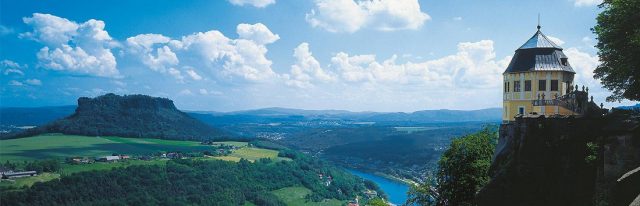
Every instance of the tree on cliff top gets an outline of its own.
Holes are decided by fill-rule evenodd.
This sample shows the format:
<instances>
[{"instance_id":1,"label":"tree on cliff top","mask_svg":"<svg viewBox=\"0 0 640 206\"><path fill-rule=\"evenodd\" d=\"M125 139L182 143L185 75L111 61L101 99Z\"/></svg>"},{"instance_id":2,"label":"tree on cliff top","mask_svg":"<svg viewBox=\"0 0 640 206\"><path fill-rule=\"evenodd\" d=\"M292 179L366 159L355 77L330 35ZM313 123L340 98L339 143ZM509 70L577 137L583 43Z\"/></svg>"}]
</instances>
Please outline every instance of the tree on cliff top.
<instances>
[{"instance_id":1,"label":"tree on cliff top","mask_svg":"<svg viewBox=\"0 0 640 206\"><path fill-rule=\"evenodd\" d=\"M640 14L640 1L636 0L605 0L599 7L605 9L597 16L597 24L592 30L597 35L598 43L596 46L599 50L598 53L601 63L594 71L594 78L600 79L605 88L609 89L613 94L607 97L607 101L619 101L625 98L634 101L640 100Z\"/></svg>"},{"instance_id":2,"label":"tree on cliff top","mask_svg":"<svg viewBox=\"0 0 640 206\"><path fill-rule=\"evenodd\" d=\"M407 203L416 203L422 205L474 205L473 201L476 193L490 180L488 173L495 147L498 134L496 129L492 127L485 127L484 129L476 133L457 138L452 141L449 148L444 153L438 163L439 168L437 172L437 176L433 180L417 186L412 186Z\"/></svg>"}]
</instances>

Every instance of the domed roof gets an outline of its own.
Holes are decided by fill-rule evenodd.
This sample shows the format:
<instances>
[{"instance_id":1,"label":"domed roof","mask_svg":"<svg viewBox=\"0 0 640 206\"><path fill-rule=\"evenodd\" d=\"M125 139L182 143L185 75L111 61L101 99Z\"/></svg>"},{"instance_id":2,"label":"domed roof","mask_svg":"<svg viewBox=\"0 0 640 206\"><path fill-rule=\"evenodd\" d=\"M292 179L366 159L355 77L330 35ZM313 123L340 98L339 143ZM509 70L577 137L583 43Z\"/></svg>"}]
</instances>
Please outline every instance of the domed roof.
<instances>
[{"instance_id":1,"label":"domed roof","mask_svg":"<svg viewBox=\"0 0 640 206\"><path fill-rule=\"evenodd\" d=\"M514 55L509 65L504 73L528 72L531 71L562 71L574 73L575 72L570 65L567 56L561 51L564 50L552 41L538 29L536 33L527 41L522 46L516 50Z\"/></svg>"},{"instance_id":2,"label":"domed roof","mask_svg":"<svg viewBox=\"0 0 640 206\"><path fill-rule=\"evenodd\" d=\"M552 48L563 49L557 45L539 30L529 39L529 40L522 45L519 49L524 49L543 48Z\"/></svg>"}]
</instances>

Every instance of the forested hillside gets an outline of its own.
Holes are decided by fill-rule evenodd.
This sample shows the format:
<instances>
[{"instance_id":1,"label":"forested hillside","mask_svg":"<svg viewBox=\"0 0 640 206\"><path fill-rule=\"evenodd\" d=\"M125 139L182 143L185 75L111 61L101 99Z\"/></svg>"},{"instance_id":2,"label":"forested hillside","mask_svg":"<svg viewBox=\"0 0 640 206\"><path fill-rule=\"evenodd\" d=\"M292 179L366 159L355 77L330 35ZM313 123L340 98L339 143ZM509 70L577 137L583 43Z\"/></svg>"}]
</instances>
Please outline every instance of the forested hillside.
<instances>
[{"instance_id":1,"label":"forested hillside","mask_svg":"<svg viewBox=\"0 0 640 206\"><path fill-rule=\"evenodd\" d=\"M358 195L362 196L365 186L363 180L317 160L293 154L294 161L281 161L277 162L265 159L252 163L244 159L237 163L215 160L204 161L194 160L171 160L165 165L135 166L107 171L82 172L44 183L38 183L27 189L20 191L2 191L0 198L3 205L241 205L245 204L266 205L286 205L272 191L290 187L306 187L312 192L304 198L309 202L318 202L326 199L343 200L353 199ZM332 181L327 187L325 180L319 179L318 174L332 177Z\"/></svg>"}]
</instances>

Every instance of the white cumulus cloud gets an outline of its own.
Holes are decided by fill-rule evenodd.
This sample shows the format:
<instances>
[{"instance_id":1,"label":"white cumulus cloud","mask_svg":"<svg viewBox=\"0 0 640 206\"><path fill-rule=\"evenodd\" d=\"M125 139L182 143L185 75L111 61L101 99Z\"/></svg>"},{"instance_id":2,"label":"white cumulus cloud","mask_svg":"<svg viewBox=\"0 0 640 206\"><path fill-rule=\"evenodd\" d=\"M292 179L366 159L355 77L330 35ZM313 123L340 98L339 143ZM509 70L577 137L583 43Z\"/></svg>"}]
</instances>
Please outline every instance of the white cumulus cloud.
<instances>
[{"instance_id":1,"label":"white cumulus cloud","mask_svg":"<svg viewBox=\"0 0 640 206\"><path fill-rule=\"evenodd\" d=\"M574 6L578 7L593 6L598 5L602 3L602 0L573 0L574 2Z\"/></svg>"},{"instance_id":2,"label":"white cumulus cloud","mask_svg":"<svg viewBox=\"0 0 640 206\"><path fill-rule=\"evenodd\" d=\"M136 55L138 55L144 65L155 71L158 71L163 73L168 71L168 68L178 64L179 60L174 52L167 46L165 44L169 42L171 39L162 35L158 34L141 34L136 36L127 38L126 41L130 52Z\"/></svg>"},{"instance_id":3,"label":"white cumulus cloud","mask_svg":"<svg viewBox=\"0 0 640 206\"><path fill-rule=\"evenodd\" d=\"M547 36L552 42L559 46L563 46L562 45L566 43L562 40L556 37L552 36Z\"/></svg>"},{"instance_id":4,"label":"white cumulus cloud","mask_svg":"<svg viewBox=\"0 0 640 206\"><path fill-rule=\"evenodd\" d=\"M399 84L422 85L428 88L450 88L454 87L475 88L494 88L499 87L501 75L509 62L510 56L503 59L496 59L492 40L483 40L478 42L463 42L458 44L458 50L456 54L450 55L442 58L416 63L411 62L401 63L397 63L397 54L381 62L377 61L375 55L350 55L341 51L331 59L332 66L344 81L351 82L386 84Z\"/></svg>"},{"instance_id":5,"label":"white cumulus cloud","mask_svg":"<svg viewBox=\"0 0 640 206\"><path fill-rule=\"evenodd\" d=\"M181 95L193 95L192 91L188 89L183 89L185 90L182 90L178 93Z\"/></svg>"},{"instance_id":6,"label":"white cumulus cloud","mask_svg":"<svg viewBox=\"0 0 640 206\"><path fill-rule=\"evenodd\" d=\"M183 76L181 71L174 68L169 68L167 72L177 80L179 81L177 82L183 82L184 80L184 76Z\"/></svg>"},{"instance_id":7,"label":"white cumulus cloud","mask_svg":"<svg viewBox=\"0 0 640 206\"><path fill-rule=\"evenodd\" d=\"M9 75L13 74L21 76L25 75L23 74L25 73L21 70L27 68L27 65L21 65L13 61L6 59L1 61L0 60L0 65L3 70L3 74L5 75Z\"/></svg>"},{"instance_id":8,"label":"white cumulus cloud","mask_svg":"<svg viewBox=\"0 0 640 206\"><path fill-rule=\"evenodd\" d=\"M103 21L91 19L85 22L79 24L67 19L48 14L33 13L32 17L27 17L23 18L24 23L32 27L33 31L20 34L21 38L27 38L32 39L45 45L37 54L39 62L39 66L48 69L71 72L96 76L111 77L115 77L119 76L119 72L116 67L117 63L115 58L111 51L117 44L104 29L105 25Z\"/></svg>"},{"instance_id":9,"label":"white cumulus cloud","mask_svg":"<svg viewBox=\"0 0 640 206\"><path fill-rule=\"evenodd\" d=\"M0 36L7 35L14 33L16 31L13 28L7 27L3 25L0 25Z\"/></svg>"},{"instance_id":10,"label":"white cumulus cloud","mask_svg":"<svg viewBox=\"0 0 640 206\"><path fill-rule=\"evenodd\" d=\"M202 80L202 78L196 71L192 69L188 69L187 71L186 69L186 73L194 80Z\"/></svg>"},{"instance_id":11,"label":"white cumulus cloud","mask_svg":"<svg viewBox=\"0 0 640 206\"><path fill-rule=\"evenodd\" d=\"M260 8L263 8L271 4L273 4L277 1L273 0L227 0L231 3L235 5L243 6L245 5L249 5Z\"/></svg>"},{"instance_id":12,"label":"white cumulus cloud","mask_svg":"<svg viewBox=\"0 0 640 206\"><path fill-rule=\"evenodd\" d=\"M37 79L29 79L25 80L25 84L26 83L30 85L37 86L43 85L42 84L41 80Z\"/></svg>"},{"instance_id":13,"label":"white cumulus cloud","mask_svg":"<svg viewBox=\"0 0 640 206\"><path fill-rule=\"evenodd\" d=\"M239 38L233 39L216 30L212 30L204 32L197 32L175 40L160 34L141 34L127 39L128 51L138 57L141 62L152 70L170 74L180 81L184 80L182 72L174 68L182 68L192 80L203 80L201 73L212 73L216 76L225 79L233 79L237 76L244 80L259 81L278 76L271 68L272 61L265 56L268 50L265 46L278 40L280 36L272 32L262 23L254 24L239 24L236 31ZM193 68L205 69L198 71Z\"/></svg>"},{"instance_id":14,"label":"white cumulus cloud","mask_svg":"<svg viewBox=\"0 0 640 206\"><path fill-rule=\"evenodd\" d=\"M315 0L315 8L306 14L306 19L312 26L324 29L331 32L354 32L366 27L372 28L385 31L407 29L419 29L430 17L428 14L421 11L419 2L415 0L321 0Z\"/></svg>"},{"instance_id":15,"label":"white cumulus cloud","mask_svg":"<svg viewBox=\"0 0 640 206\"><path fill-rule=\"evenodd\" d=\"M237 32L240 38L243 39L251 40L261 45L268 44L272 43L280 39L279 35L272 33L265 25L261 23L251 24L243 24L245 23L237 25Z\"/></svg>"},{"instance_id":16,"label":"white cumulus cloud","mask_svg":"<svg viewBox=\"0 0 640 206\"><path fill-rule=\"evenodd\" d=\"M298 87L305 88L312 86L313 81L329 82L336 79L335 75L324 70L322 68L319 62L315 58L309 50L309 43L304 42L294 49L294 55L293 55L296 59L296 63L291 66L290 74L286 76L289 79L285 82L289 85L293 85Z\"/></svg>"},{"instance_id":17,"label":"white cumulus cloud","mask_svg":"<svg viewBox=\"0 0 640 206\"><path fill-rule=\"evenodd\" d=\"M11 80L10 82L9 80L9 85L12 86L23 86L23 83L20 82L15 80Z\"/></svg>"}]
</instances>

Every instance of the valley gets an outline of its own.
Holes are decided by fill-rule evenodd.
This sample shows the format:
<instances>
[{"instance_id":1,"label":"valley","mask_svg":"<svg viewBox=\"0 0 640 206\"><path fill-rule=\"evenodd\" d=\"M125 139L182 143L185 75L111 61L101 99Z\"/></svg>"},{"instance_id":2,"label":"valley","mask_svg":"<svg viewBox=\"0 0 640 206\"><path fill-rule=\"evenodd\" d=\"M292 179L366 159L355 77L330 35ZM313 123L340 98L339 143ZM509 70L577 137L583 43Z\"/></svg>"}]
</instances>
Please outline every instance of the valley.
<instances>
[{"instance_id":1,"label":"valley","mask_svg":"<svg viewBox=\"0 0 640 206\"><path fill-rule=\"evenodd\" d=\"M47 108L39 108L33 111L23 108L0 108L0 114L32 117L32 122L19 118L4 118L1 123L4 128L13 128L0 135L0 162L4 162L4 167L27 171L35 168L40 175L2 182L0 186L6 191L18 193L29 191L41 182L55 188L58 180L80 176L86 173L104 174L110 171L152 170L169 166L212 164L222 167L219 161L242 165L248 163L277 166L273 171L277 173L290 170L295 173L313 173L316 178L302 177L301 182L272 187L266 191L256 189L268 204L283 203L287 205L313 204L324 205L342 205L358 196L367 198L359 199L365 202L379 197L388 198L396 204L402 204L406 196L407 184L422 182L433 174L439 157L453 138L474 132L488 125L495 124L497 119L495 110L464 111L442 110L401 113L351 112L336 110L301 110L277 108L225 113L211 112L185 112L177 110L170 100L139 95L123 96L109 94L92 99L80 98L81 105L72 115L53 111L70 111L68 107L51 107L52 112L47 112ZM225 199L248 205L265 205L253 197ZM473 116L483 121L467 121L464 115ZM320 182L321 188L310 182ZM38 117L41 112L50 115ZM164 198L153 195L153 199ZM289 164L300 166L291 168Z\"/></svg>"},{"instance_id":2,"label":"valley","mask_svg":"<svg viewBox=\"0 0 640 206\"><path fill-rule=\"evenodd\" d=\"M415 182L422 182L433 170L439 157L452 138L475 132L485 125L498 124L500 109L491 109L468 111L442 110L430 110L407 113L352 112L339 110L303 110L280 108L266 108L264 109L222 113L218 112L187 111L186 114L206 124L218 129L221 133L249 140L263 140L286 146L309 155L327 160L347 168L382 174ZM17 108L1 108L0 113L13 115L37 117L39 113L47 113L46 108L31 111ZM2 122L3 127L36 126L46 118L56 117L44 116L31 122L21 119L16 120L8 119ZM142 144L135 147L118 147L118 150L132 149L146 151L157 146L150 144ZM58 112L62 108L71 111L68 107L52 107L50 114L59 114L59 119L69 115ZM101 142L95 152L100 151L100 147L109 148L112 142ZM235 157L229 156L226 160L240 160ZM477 121L466 121L470 117L477 118ZM55 152L55 150L49 150L45 152ZM196 140L193 144L199 144ZM193 149L198 147L186 148Z\"/></svg>"},{"instance_id":3,"label":"valley","mask_svg":"<svg viewBox=\"0 0 640 206\"><path fill-rule=\"evenodd\" d=\"M210 142L182 141L147 138L99 137L56 134L45 134L37 136L5 140L0 140L0 154L3 169L29 170L30 166L24 164L52 159L54 164L60 164L55 171L39 171L36 176L5 180L0 181L1 197L7 202L21 201L26 204L36 204L39 200L20 200L23 196L18 194L30 191L34 187L59 187L56 180L65 181L69 184L79 184L83 181L94 181L76 178L90 174L103 176L106 172L116 176L142 170L154 170L165 167L167 172L171 172L176 165L185 165L189 167L195 167L193 172L214 173L222 178L231 178L247 173L230 171L214 172L220 169L249 164L250 175L259 175L261 172L270 177L287 175L286 172L293 172L297 175L304 175L287 181L275 180L258 181L258 185L265 185L268 190L253 188L250 193L259 196L243 198L225 195L205 195L200 197L207 201L242 202L246 205L271 205L279 202L288 205L308 204L313 205L342 205L355 195L365 190L364 185L358 179L344 171L330 166L301 154L291 154L287 157L283 157L278 150L257 147L251 142L227 141ZM333 191L334 184L336 188L346 187L359 188L337 196L326 192ZM206 180L198 179L192 180L218 184L226 184L215 178ZM317 177L317 173L326 174L333 180L327 183ZM105 156L116 156L121 158L113 161L99 160ZM146 198L170 201L161 197L147 194ZM252 180L256 177L244 177L245 179L233 180L239 183ZM120 200L116 199L101 200L108 202L121 201L132 204L131 200ZM217 189L221 191L230 191L241 192L239 186L232 189ZM139 186L151 186L146 183L138 182ZM126 181L137 182L137 178ZM231 162L232 165L217 162ZM93 198L90 202L101 201ZM326 185L320 188L315 184ZM44 200L52 196L43 196ZM158 182L153 185L163 185ZM74 198L66 194L67 198ZM171 201L185 201L180 199ZM283 165L279 162L288 162ZM314 201L308 198L315 197ZM205 165L218 165L213 167Z\"/></svg>"}]
</instances>

